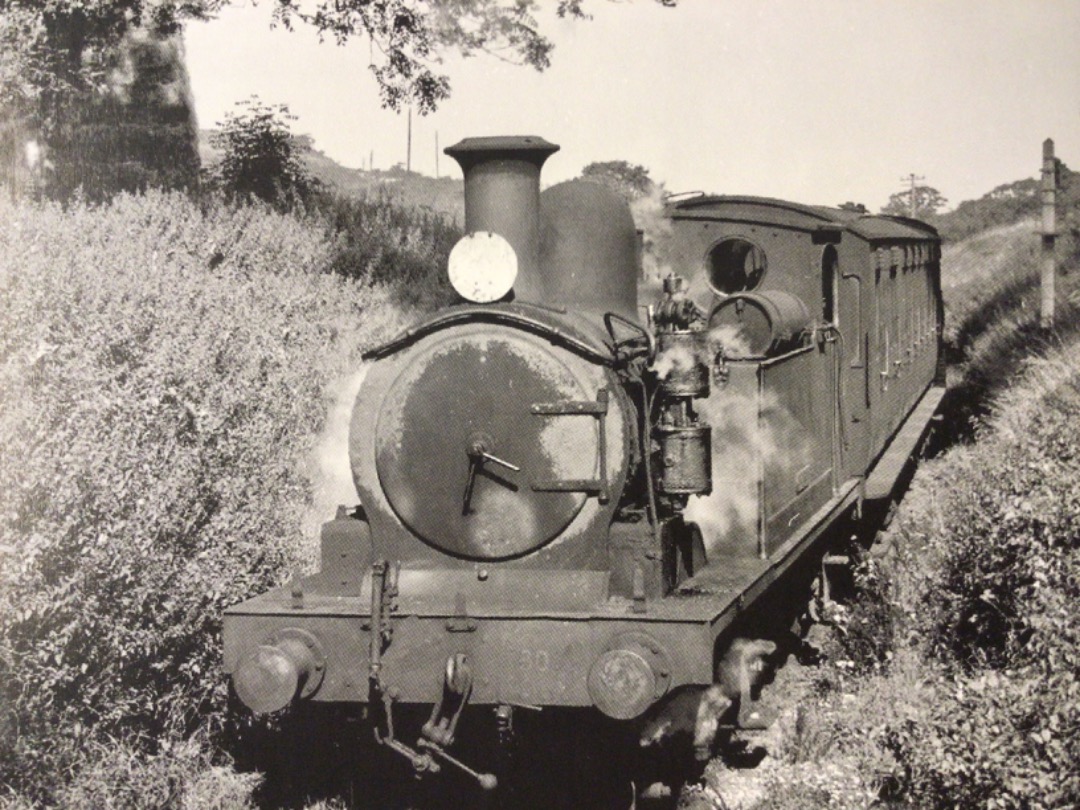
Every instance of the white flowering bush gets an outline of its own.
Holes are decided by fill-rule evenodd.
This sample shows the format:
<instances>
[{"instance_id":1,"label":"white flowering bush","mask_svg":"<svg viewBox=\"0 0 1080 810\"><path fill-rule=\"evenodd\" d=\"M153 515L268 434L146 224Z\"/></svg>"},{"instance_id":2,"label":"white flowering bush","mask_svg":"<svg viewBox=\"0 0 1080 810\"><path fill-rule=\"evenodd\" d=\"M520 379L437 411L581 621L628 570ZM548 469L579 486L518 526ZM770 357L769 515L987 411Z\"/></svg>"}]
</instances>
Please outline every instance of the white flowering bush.
<instances>
[{"instance_id":1,"label":"white flowering bush","mask_svg":"<svg viewBox=\"0 0 1080 810\"><path fill-rule=\"evenodd\" d=\"M164 740L186 740L197 730L210 740L220 725L226 692L219 659L222 609L279 582L314 555L310 527L318 472L312 455L330 407L331 384L357 363L361 349L398 329L400 316L382 289L327 272L335 250L321 227L263 209L196 204L181 195L119 196L109 207L0 204L0 692L0 784L39 801L60 801L64 781L109 738L153 754Z\"/></svg>"}]
</instances>

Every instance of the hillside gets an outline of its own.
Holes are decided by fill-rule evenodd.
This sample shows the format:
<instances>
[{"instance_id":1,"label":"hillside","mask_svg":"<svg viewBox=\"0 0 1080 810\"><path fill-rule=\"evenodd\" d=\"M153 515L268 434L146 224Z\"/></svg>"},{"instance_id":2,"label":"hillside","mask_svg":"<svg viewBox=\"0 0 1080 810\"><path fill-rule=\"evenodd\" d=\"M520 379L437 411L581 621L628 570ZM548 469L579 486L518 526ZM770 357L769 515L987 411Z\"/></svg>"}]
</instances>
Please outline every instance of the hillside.
<instances>
[{"instance_id":1,"label":"hillside","mask_svg":"<svg viewBox=\"0 0 1080 810\"><path fill-rule=\"evenodd\" d=\"M956 242L990 229L1040 217L1040 181L1034 178L1026 178L998 186L978 199L961 202L954 210L928 218L931 224L937 227L946 241ZM1062 232L1077 231L1080 227L1080 173L1071 170L1061 162L1059 177L1059 228Z\"/></svg>"},{"instance_id":2,"label":"hillside","mask_svg":"<svg viewBox=\"0 0 1080 810\"><path fill-rule=\"evenodd\" d=\"M296 136L296 142L304 151L304 162L311 175L326 187L344 196L352 198L386 196L401 206L434 211L446 215L455 223L464 223L463 186L459 179L445 177L436 179L416 172L407 171L399 165L388 170L367 171L345 167L315 147L313 139L306 135ZM209 167L221 160L221 152L211 144L210 138L214 131L204 129L199 131L199 156L204 167Z\"/></svg>"}]
</instances>

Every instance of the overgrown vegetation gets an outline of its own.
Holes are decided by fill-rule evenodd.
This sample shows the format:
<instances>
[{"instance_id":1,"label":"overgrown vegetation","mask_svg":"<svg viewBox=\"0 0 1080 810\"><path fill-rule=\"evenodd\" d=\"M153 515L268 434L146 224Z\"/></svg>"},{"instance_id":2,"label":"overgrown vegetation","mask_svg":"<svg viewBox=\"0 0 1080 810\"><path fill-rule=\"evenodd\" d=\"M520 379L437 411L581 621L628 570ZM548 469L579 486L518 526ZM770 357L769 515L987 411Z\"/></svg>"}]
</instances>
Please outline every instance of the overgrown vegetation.
<instances>
[{"instance_id":1,"label":"overgrown vegetation","mask_svg":"<svg viewBox=\"0 0 1080 810\"><path fill-rule=\"evenodd\" d=\"M4 0L0 17L0 155L15 158L15 162L0 161L0 178L20 188L26 180L16 161L27 142L48 146L54 152L58 195L70 192L69 182L84 182L86 195L98 197L98 188L82 176L100 174L101 145L116 172L106 172L104 194L175 182L187 186L194 163L184 159L170 167L161 157L180 154L171 114L142 116L149 108L141 104L96 104L101 92L141 57L139 42L155 41L172 52L174 68L183 73L177 37L186 21L211 19L231 0ZM543 70L549 66L554 44L543 34L538 16L544 5L534 0L495 1L491 0L388 0L352 3L273 0L267 22L290 28L298 22L339 43L368 39L370 69L384 106L400 111L411 105L426 115L450 96L450 79L438 67L444 55L455 52L466 57L480 53L496 55L503 60ZM555 7L557 18L588 20L587 0L560 0ZM119 112L124 132L99 130L102 105L106 114ZM193 130L190 105L186 105L187 128ZM663 6L675 6L677 0L656 0ZM96 154L79 157L80 149Z\"/></svg>"},{"instance_id":2,"label":"overgrown vegetation","mask_svg":"<svg viewBox=\"0 0 1080 810\"><path fill-rule=\"evenodd\" d=\"M321 184L308 169L304 159L311 141L292 135L289 122L294 119L285 105L268 105L254 97L238 104L238 108L210 138L221 158L206 170L207 193L218 192L231 202L263 201L282 212L294 212L318 220L332 237L333 249L328 268L344 277L388 285L399 303L426 308L448 303L455 297L444 272L449 251L460 236L460 230L442 214L406 206L386 192L349 197Z\"/></svg>"},{"instance_id":3,"label":"overgrown vegetation","mask_svg":"<svg viewBox=\"0 0 1080 810\"><path fill-rule=\"evenodd\" d=\"M1063 808L1080 804L1080 629L1075 617L1080 591L1080 459L1075 437L1080 415L1080 316L1076 260L1070 260L1059 283L1063 291L1056 332L1038 329L1036 251L1016 245L1035 241L1029 221L980 236L984 242L959 246L961 262L996 257L997 263L947 290L952 311L950 337L957 381L946 413L954 427L971 418L973 443L962 443L921 467L886 538L887 553L868 558L860 568L858 597L837 614L839 629L817 681L819 697L808 701L797 727L786 730L782 764L775 771L763 807L865 807L871 805L926 808ZM1075 245L1066 240L1061 255L1075 257Z\"/></svg>"},{"instance_id":4,"label":"overgrown vegetation","mask_svg":"<svg viewBox=\"0 0 1080 810\"><path fill-rule=\"evenodd\" d=\"M208 182L231 200L247 201L260 200L284 211L309 201L317 190L317 183L310 175L302 161L303 145L291 134L289 122L296 119L283 104L273 105L264 103L256 96L237 103L235 111L228 113L211 136L211 144L222 152L221 160L206 171Z\"/></svg>"},{"instance_id":5,"label":"overgrown vegetation","mask_svg":"<svg viewBox=\"0 0 1080 810\"><path fill-rule=\"evenodd\" d=\"M314 527L325 514L315 453L339 379L356 364L361 349L398 328L403 308L432 306L452 300L442 270L458 230L439 215L405 209L384 198L346 199L323 192L290 201L288 215L259 203L244 205L158 193L118 197L108 205L0 204L0 571L0 802L16 807L245 807L258 779L233 772L220 746L226 685L220 669L220 618L223 607L275 584L312 561ZM843 631L808 703L788 731L764 807L864 807L876 801L915 807L1059 807L1080 802L1080 631L1075 620L1080 564L1080 463L1074 435L1080 412L1080 268L1072 235L1061 246L1067 262L1058 332L1039 330L1032 224L1022 220L952 247L946 259L949 341L957 378L947 427L979 440L924 466L892 530L894 553L862 567L859 594L841 618Z\"/></svg>"},{"instance_id":6,"label":"overgrown vegetation","mask_svg":"<svg viewBox=\"0 0 1080 810\"><path fill-rule=\"evenodd\" d=\"M0 783L24 799L70 806L110 806L95 790L109 792L114 806L163 806L131 797L167 789L178 805L210 787L200 781L213 761L207 747L185 749L191 739L213 740L220 730L226 691L220 665L220 616L224 607L274 584L311 560L319 470L313 456L336 379L357 363L361 348L398 328L400 316L386 287L331 272L339 248L318 218L285 217L262 207L201 206L181 196L152 193L142 197L121 196L106 207L2 204L0 235L0 359L0 534L4 545L0 605Z\"/></svg>"},{"instance_id":7,"label":"overgrown vegetation","mask_svg":"<svg viewBox=\"0 0 1080 810\"><path fill-rule=\"evenodd\" d=\"M1040 212L1040 179L1026 178L1015 182L1000 185L978 199L961 202L953 211L928 217L928 221L936 227L947 241L957 242L992 228L1009 225L1038 217ZM1063 163L1060 166L1058 200L1062 232L1077 237L1080 233L1080 177ZM1080 241L1073 241L1073 251L1080 247Z\"/></svg>"},{"instance_id":8,"label":"overgrown vegetation","mask_svg":"<svg viewBox=\"0 0 1080 810\"><path fill-rule=\"evenodd\" d=\"M68 199L78 189L84 197L98 202L122 191L136 192L150 188L189 189L197 188L199 168L194 103L183 57L183 45L178 35L160 35L144 29L131 29L115 47L108 66L105 86L56 100L61 107L52 114L47 134L47 165L40 166L40 186L45 195L53 199Z\"/></svg>"},{"instance_id":9,"label":"overgrown vegetation","mask_svg":"<svg viewBox=\"0 0 1080 810\"><path fill-rule=\"evenodd\" d=\"M365 279L388 287L398 303L410 307L429 309L459 300L451 286L445 271L449 252L461 235L461 230L440 213L405 207L389 195L375 194L369 197L351 198L323 192L312 199L310 208L333 236L334 250L330 263L332 271L350 279Z\"/></svg>"}]
</instances>

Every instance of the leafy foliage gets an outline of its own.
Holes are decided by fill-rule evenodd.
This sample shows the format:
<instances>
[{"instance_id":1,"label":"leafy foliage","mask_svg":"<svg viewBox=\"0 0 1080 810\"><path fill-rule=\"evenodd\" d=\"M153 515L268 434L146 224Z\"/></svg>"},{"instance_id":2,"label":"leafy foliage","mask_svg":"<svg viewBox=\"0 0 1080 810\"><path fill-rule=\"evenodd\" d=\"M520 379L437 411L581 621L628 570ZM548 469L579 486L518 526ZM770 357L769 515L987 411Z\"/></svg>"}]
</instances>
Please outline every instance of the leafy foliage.
<instances>
[{"instance_id":1,"label":"leafy foliage","mask_svg":"<svg viewBox=\"0 0 1080 810\"><path fill-rule=\"evenodd\" d=\"M73 94L64 110L57 115L50 130L48 144L51 169L43 175L44 191L53 198L66 199L78 188L88 199L100 201L122 191L141 191L147 188L192 189L198 184L199 163L193 101L183 58L182 44L177 36L163 36L132 28L118 45L110 61L104 90Z\"/></svg>"},{"instance_id":2,"label":"leafy foliage","mask_svg":"<svg viewBox=\"0 0 1080 810\"><path fill-rule=\"evenodd\" d=\"M229 198L243 200L259 199L282 209L289 209L310 197L315 188L315 183L306 170L301 157L304 145L291 134L288 122L296 119L284 104L268 105L254 96L237 104L238 111L229 113L211 137L213 145L223 151L222 160L212 170L211 179Z\"/></svg>"},{"instance_id":3,"label":"leafy foliage","mask_svg":"<svg viewBox=\"0 0 1080 810\"><path fill-rule=\"evenodd\" d=\"M911 794L920 804L931 806L1064 806L1080 800L1080 740L1071 732L1080 722L1080 630L1075 619L1075 604L1080 595L1080 494L1075 487L1080 463L1072 438L1080 411L1080 372L1073 347L1033 364L1022 381L999 402L999 415L977 445L958 449L925 472L912 495L913 502L898 528L899 540L909 548L907 564L892 573L905 583L905 592L892 604L907 617L907 632L924 640L946 674L937 693L938 708L921 723L893 725L888 743Z\"/></svg>"},{"instance_id":4,"label":"leafy foliage","mask_svg":"<svg viewBox=\"0 0 1080 810\"><path fill-rule=\"evenodd\" d=\"M442 214L402 205L397 199L378 193L359 198L323 193L311 200L310 209L334 236L334 250L329 266L334 272L351 279L362 279L383 285L392 292L397 301L409 307L431 308L451 303L458 299L449 283L446 270L449 253L461 235L460 229Z\"/></svg>"},{"instance_id":5,"label":"leafy foliage","mask_svg":"<svg viewBox=\"0 0 1080 810\"><path fill-rule=\"evenodd\" d=\"M138 190L151 186L186 188L196 184L198 168L194 115L189 83L175 26L141 28L130 19L103 12L97 19L90 4L84 9L64 4L33 4L18 1L6 4L0 18L0 176L16 190L43 192L57 198L67 198L78 186L91 199L103 199L120 190ZM42 160L24 161L22 152L29 143L43 151Z\"/></svg>"},{"instance_id":6,"label":"leafy foliage","mask_svg":"<svg viewBox=\"0 0 1080 810\"><path fill-rule=\"evenodd\" d=\"M1040 180L1033 178L1026 178L1015 182L1000 185L979 199L961 202L955 210L930 219L946 239L958 241L990 228L1038 218L1040 213ZM1059 231L1073 235L1073 248L1080 248L1080 175L1061 162L1058 174Z\"/></svg>"},{"instance_id":7,"label":"leafy foliage","mask_svg":"<svg viewBox=\"0 0 1080 810\"><path fill-rule=\"evenodd\" d=\"M836 740L822 762L874 789L859 807L885 799L892 806L936 808L1058 808L1080 803L1080 634L1075 612L1080 593L1080 456L1074 439L1080 411L1080 314L1075 305L1064 305L1056 332L1039 332L1030 281L1039 271L1028 222L985 235L1024 241L1010 247L995 239L985 248L1014 268L1006 275L992 265L984 275L946 289L956 318L949 336L963 351L956 354L962 383L951 391L946 417L972 397L983 399L975 443L960 445L921 466L879 553L866 560L858 571L858 598L837 614L841 625L821 680L828 686L812 705L813 729L801 736ZM822 784L796 761L778 769L771 807ZM849 792L838 780L828 787L827 803L842 805ZM1066 296L1076 294L1075 265L1068 265L1061 285ZM962 244L949 250L972 252Z\"/></svg>"},{"instance_id":8,"label":"leafy foliage","mask_svg":"<svg viewBox=\"0 0 1080 810\"><path fill-rule=\"evenodd\" d=\"M377 81L384 106L397 110L414 103L421 114L431 112L450 95L450 79L432 68L442 51L455 51L467 57L482 52L541 71L549 66L553 43L540 32L537 15L543 5L537 0L360 0L344 3L333 0L318 0L312 9L297 0L275 0L275 18L288 28L297 19L342 43L357 36L367 37L379 54L369 67ZM555 9L559 18L586 19L585 0L560 0ZM675 6L675 0L656 0L663 6Z\"/></svg>"},{"instance_id":9,"label":"leafy foliage","mask_svg":"<svg viewBox=\"0 0 1080 810\"><path fill-rule=\"evenodd\" d=\"M930 186L920 185L890 195L889 201L881 210L882 214L923 219L934 214L948 203L947 199L936 189Z\"/></svg>"},{"instance_id":10,"label":"leafy foliage","mask_svg":"<svg viewBox=\"0 0 1080 810\"><path fill-rule=\"evenodd\" d=\"M846 201L838 206L839 209L845 211L862 214L869 214L869 209L864 204L851 201Z\"/></svg>"},{"instance_id":11,"label":"leafy foliage","mask_svg":"<svg viewBox=\"0 0 1080 810\"><path fill-rule=\"evenodd\" d=\"M356 38L367 38L373 47L370 67L385 106L397 110L413 103L422 114L433 110L451 94L449 78L435 69L443 52L452 51L468 56L483 52L540 70L549 66L553 44L540 32L537 15L543 5L537 0L323 0L310 4L292 0L273 0L273 19L290 29L296 20L341 43ZM0 50L0 75L20 77L10 92L0 89L0 104L15 101L35 106L40 101L43 121L59 110L65 93L101 86L111 53L129 29L143 27L155 33L174 34L185 19L206 19L229 4L230 0L57 0L45 4L32 0L7 0L3 12L14 20L10 31L0 26L0 42L11 46ZM560 0L555 8L559 18L588 19L585 0ZM675 6L677 0L656 0L661 6Z\"/></svg>"},{"instance_id":12,"label":"leafy foliage","mask_svg":"<svg viewBox=\"0 0 1080 810\"><path fill-rule=\"evenodd\" d=\"M582 177L603 183L621 194L629 203L652 194L657 185L650 176L647 168L638 164L632 164L623 160L594 162L582 168Z\"/></svg>"},{"instance_id":13,"label":"leafy foliage","mask_svg":"<svg viewBox=\"0 0 1080 810\"><path fill-rule=\"evenodd\" d=\"M278 215L261 207L200 206L180 196L152 193L142 197L120 196L108 207L0 204L0 303L5 325L0 342L0 534L5 542L0 598L0 781L37 800L57 799L72 775L95 765L112 738L151 758L164 741L185 739L197 728L212 736L221 726L226 682L220 670L220 616L224 607L279 582L313 558L320 472L314 453L337 379L357 363L362 346L397 329L397 312L381 289L327 272L335 251L321 224ZM139 773L168 777L167 758Z\"/></svg>"},{"instance_id":14,"label":"leafy foliage","mask_svg":"<svg viewBox=\"0 0 1080 810\"><path fill-rule=\"evenodd\" d=\"M997 416L976 445L958 447L920 470L892 530L892 552L863 565L861 598L841 617L842 631L833 650L825 697L809 705L813 728L800 736L835 740L832 749L813 756L817 767L807 770L798 759L778 769L767 806L781 807L802 789L827 791L820 805L861 807L883 798L920 808L1053 808L1074 806L1080 799L1080 654L1080 632L1075 607L1080 596L1080 457L1073 439L1080 414L1080 342L1074 340L1046 358L1030 363L1022 379L999 400ZM850 780L873 788L872 795L849 805ZM822 785L823 765L838 775Z\"/></svg>"},{"instance_id":15,"label":"leafy foliage","mask_svg":"<svg viewBox=\"0 0 1080 810\"><path fill-rule=\"evenodd\" d=\"M106 89L109 71L114 70L119 45L131 31L142 29L153 35L166 36L177 33L184 18L206 18L223 5L225 0L195 0L152 2L145 0L55 0L45 3L34 0L6 0L0 20L0 73L0 112L4 116L29 114L36 128L49 134L72 99L90 91Z\"/></svg>"}]
</instances>

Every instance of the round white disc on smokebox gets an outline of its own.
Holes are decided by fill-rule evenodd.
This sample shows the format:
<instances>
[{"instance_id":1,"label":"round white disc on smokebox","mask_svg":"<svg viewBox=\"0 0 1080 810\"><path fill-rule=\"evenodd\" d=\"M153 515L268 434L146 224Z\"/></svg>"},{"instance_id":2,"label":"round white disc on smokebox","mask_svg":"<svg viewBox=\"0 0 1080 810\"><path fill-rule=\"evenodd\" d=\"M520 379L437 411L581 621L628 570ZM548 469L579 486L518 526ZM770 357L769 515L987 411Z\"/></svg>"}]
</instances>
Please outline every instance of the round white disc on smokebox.
<instances>
[{"instance_id":1,"label":"round white disc on smokebox","mask_svg":"<svg viewBox=\"0 0 1080 810\"><path fill-rule=\"evenodd\" d=\"M512 288L517 274L518 264L515 250L505 238L492 232L480 231L468 234L458 241L449 255L448 266L449 279L456 292L468 301L476 303L489 303L503 298Z\"/></svg>"}]
</instances>

